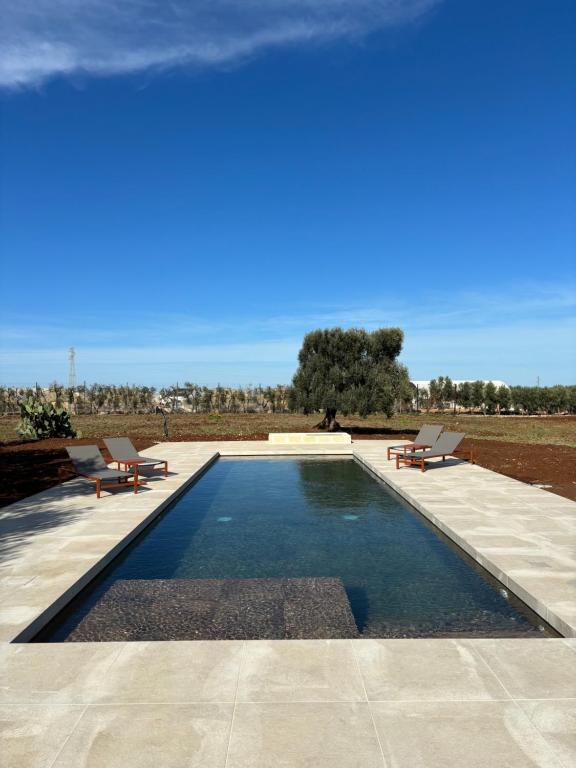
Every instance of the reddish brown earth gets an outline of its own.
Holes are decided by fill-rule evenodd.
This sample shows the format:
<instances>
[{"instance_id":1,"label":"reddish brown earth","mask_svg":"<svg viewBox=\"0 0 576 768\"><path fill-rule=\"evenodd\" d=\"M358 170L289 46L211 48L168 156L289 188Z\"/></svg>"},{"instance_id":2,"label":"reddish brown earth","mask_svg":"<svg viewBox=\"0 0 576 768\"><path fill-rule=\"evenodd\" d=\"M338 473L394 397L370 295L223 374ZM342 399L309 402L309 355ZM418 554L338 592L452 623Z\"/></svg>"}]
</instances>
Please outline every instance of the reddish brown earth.
<instances>
[{"instance_id":1,"label":"reddish brown earth","mask_svg":"<svg viewBox=\"0 0 576 768\"><path fill-rule=\"evenodd\" d=\"M565 446L543 444L539 445L508 443L491 440L472 440L478 464L489 469L530 484L540 484L549 486L546 490L576 501L576 448Z\"/></svg>"},{"instance_id":2,"label":"reddish brown earth","mask_svg":"<svg viewBox=\"0 0 576 768\"><path fill-rule=\"evenodd\" d=\"M576 501L576 448L558 445L513 443L486 439L465 441L465 447L473 447L479 465L527 483L545 485L549 491ZM93 437L78 440L54 439L30 443L11 442L0 444L0 507L48 488L74 476L73 471L65 450L66 444L98 444L106 460L111 460L102 441ZM190 435L178 435L180 440L193 441L238 439L237 435ZM133 443L139 451L154 444L156 440L133 436ZM376 434L359 434L353 431L353 439L381 439L388 435ZM250 435L251 440L267 440L267 434ZM403 434L399 432L393 437L401 439L413 437L412 433Z\"/></svg>"}]
</instances>

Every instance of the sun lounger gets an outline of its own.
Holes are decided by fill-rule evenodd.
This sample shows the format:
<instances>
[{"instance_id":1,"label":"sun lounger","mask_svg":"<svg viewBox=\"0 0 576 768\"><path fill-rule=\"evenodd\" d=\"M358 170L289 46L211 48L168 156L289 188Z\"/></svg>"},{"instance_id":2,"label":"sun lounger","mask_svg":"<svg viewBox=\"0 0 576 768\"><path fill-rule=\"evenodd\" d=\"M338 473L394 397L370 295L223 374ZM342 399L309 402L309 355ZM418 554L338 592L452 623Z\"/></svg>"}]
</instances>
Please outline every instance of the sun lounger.
<instances>
[{"instance_id":1,"label":"sun lounger","mask_svg":"<svg viewBox=\"0 0 576 768\"><path fill-rule=\"evenodd\" d=\"M116 487L132 487L137 494L139 483L138 474L117 470L112 470L108 468L100 451L96 445L74 446L66 449L78 475L96 482L96 494L99 499L101 490Z\"/></svg>"},{"instance_id":2,"label":"sun lounger","mask_svg":"<svg viewBox=\"0 0 576 768\"><path fill-rule=\"evenodd\" d=\"M396 468L400 469L400 463L411 466L420 466L422 472L425 472L425 462L432 458L441 458L444 462L447 456L456 456L460 458L468 457L469 462L474 463L473 450L460 450L458 447L464 438L466 433L444 432L433 445L430 450L408 452L404 455L396 454Z\"/></svg>"},{"instance_id":3,"label":"sun lounger","mask_svg":"<svg viewBox=\"0 0 576 768\"><path fill-rule=\"evenodd\" d=\"M397 454L398 453L406 454L407 451L414 451L419 449L430 448L438 439L442 430L442 425L423 425L412 443L408 443L404 445L390 446L387 450L387 460L391 460L391 453Z\"/></svg>"},{"instance_id":4,"label":"sun lounger","mask_svg":"<svg viewBox=\"0 0 576 768\"><path fill-rule=\"evenodd\" d=\"M114 461L116 461L119 469L122 467L126 469L134 466L136 473L162 471L166 477L168 474L168 462L165 460L161 460L139 455L132 443L130 439L121 437L119 438L106 438L104 441Z\"/></svg>"}]
</instances>

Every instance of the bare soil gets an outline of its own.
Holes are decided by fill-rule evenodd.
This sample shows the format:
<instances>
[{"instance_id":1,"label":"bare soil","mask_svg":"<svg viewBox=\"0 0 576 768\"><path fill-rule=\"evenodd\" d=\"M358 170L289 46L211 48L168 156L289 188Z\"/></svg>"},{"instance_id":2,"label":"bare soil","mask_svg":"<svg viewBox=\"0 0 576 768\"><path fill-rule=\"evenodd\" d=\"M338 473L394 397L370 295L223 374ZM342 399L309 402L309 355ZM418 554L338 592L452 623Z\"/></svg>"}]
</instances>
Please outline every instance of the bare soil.
<instances>
[{"instance_id":1,"label":"bare soil","mask_svg":"<svg viewBox=\"0 0 576 768\"><path fill-rule=\"evenodd\" d=\"M470 437L465 440L465 447L473 447L479 465L527 483L542 485L549 491L576 501L576 417L555 417L539 420L501 417L477 417L422 414L418 416L398 416L388 420L377 417L366 419L340 419L345 430L350 432L354 439L412 439L423 422L442 421L448 429L465 431ZM108 462L110 457L101 438L118 434L130 436L136 448L142 450L162 440L161 421L156 416L114 416L74 417L74 425L86 435L80 440L56 439L33 442L10 440L0 443L0 507L46 489L75 476L64 447L72 444L98 444ZM319 417L278 414L237 414L217 416L191 415L170 416L170 441L265 440L270 431L310 431ZM3 416L0 420L0 436L14 434L15 419Z\"/></svg>"},{"instance_id":2,"label":"bare soil","mask_svg":"<svg viewBox=\"0 0 576 768\"><path fill-rule=\"evenodd\" d=\"M465 432L471 439L492 439L525 444L552 444L576 447L576 416L530 417L494 416L442 413L399 414L389 419L377 413L364 419L357 416L337 417L343 428L357 437L393 437L405 434L414 435L423 423L441 423L446 430ZM289 413L219 413L207 414L179 413L168 415L169 439L177 441L194 438L202 440L233 439L266 439L269 432L310 432L321 419L321 414L306 415ZM73 426L86 438L96 438L127 435L159 442L163 440L163 420L161 415L149 414L72 415ZM0 419L0 441L13 442L16 437L17 417L3 415Z\"/></svg>"}]
</instances>

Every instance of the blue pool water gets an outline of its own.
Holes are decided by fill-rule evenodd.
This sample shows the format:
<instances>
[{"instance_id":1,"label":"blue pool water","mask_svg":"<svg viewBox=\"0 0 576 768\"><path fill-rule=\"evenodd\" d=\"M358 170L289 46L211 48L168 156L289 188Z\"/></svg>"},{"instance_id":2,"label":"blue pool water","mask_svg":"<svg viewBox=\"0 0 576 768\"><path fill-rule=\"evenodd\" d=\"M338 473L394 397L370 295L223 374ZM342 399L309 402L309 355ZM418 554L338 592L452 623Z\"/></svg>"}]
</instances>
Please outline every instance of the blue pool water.
<instances>
[{"instance_id":1,"label":"blue pool water","mask_svg":"<svg viewBox=\"0 0 576 768\"><path fill-rule=\"evenodd\" d=\"M124 580L156 580L259 579L328 577L341 578L360 634L367 637L542 636L552 632L525 605L518 601L416 511L353 459L330 457L295 458L220 459L164 513L35 639L43 641L65 641L114 583Z\"/></svg>"}]
</instances>

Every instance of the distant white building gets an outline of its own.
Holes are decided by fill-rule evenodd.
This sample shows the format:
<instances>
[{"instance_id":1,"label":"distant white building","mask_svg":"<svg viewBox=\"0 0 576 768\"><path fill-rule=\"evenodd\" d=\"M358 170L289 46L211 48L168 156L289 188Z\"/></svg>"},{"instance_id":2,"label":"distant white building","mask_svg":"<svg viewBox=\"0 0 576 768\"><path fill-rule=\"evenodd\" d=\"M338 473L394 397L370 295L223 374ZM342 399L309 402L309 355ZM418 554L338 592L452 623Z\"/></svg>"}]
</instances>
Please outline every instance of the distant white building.
<instances>
[{"instance_id":1,"label":"distant white building","mask_svg":"<svg viewBox=\"0 0 576 768\"><path fill-rule=\"evenodd\" d=\"M411 383L418 388L419 391L425 390L425 391L429 392L430 382L432 380L412 380ZM503 386L510 388L506 382L499 380L482 380L484 384L491 383L497 388ZM471 384L477 380L452 380L452 384L459 386L467 382Z\"/></svg>"},{"instance_id":2,"label":"distant white building","mask_svg":"<svg viewBox=\"0 0 576 768\"><path fill-rule=\"evenodd\" d=\"M417 409L419 406L421 397L425 395L426 400L430 389L430 380L412 380L411 382L416 388L416 392L413 400L413 404ZM502 386L510 389L509 385L505 382L500 380L481 380L483 384L492 383L495 387L497 389ZM451 380L453 385L460 387L462 384L467 383L472 384L475 380ZM457 409L457 406L453 399L444 403L445 407Z\"/></svg>"}]
</instances>

